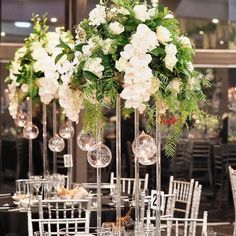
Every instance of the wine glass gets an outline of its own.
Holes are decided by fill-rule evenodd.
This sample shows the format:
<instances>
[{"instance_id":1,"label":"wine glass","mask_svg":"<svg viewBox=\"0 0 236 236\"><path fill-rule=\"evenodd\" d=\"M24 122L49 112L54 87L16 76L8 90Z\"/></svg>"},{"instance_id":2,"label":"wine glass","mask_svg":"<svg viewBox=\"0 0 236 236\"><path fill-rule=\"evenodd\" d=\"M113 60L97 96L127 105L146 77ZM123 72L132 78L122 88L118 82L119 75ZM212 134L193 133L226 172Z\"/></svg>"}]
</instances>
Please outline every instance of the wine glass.
<instances>
[{"instance_id":1,"label":"wine glass","mask_svg":"<svg viewBox=\"0 0 236 236\"><path fill-rule=\"evenodd\" d=\"M110 150L106 145L102 144L100 144L100 145L96 147L96 149L87 153L87 159L90 165L95 168L102 168L107 167L110 163L112 159L112 155Z\"/></svg>"},{"instance_id":2,"label":"wine glass","mask_svg":"<svg viewBox=\"0 0 236 236\"><path fill-rule=\"evenodd\" d=\"M42 185L42 176L38 176L36 175L34 176L30 176L30 180L32 184L34 189L35 189L36 195L36 197L38 197L40 188Z\"/></svg>"},{"instance_id":3,"label":"wine glass","mask_svg":"<svg viewBox=\"0 0 236 236\"><path fill-rule=\"evenodd\" d=\"M69 139L74 136L74 129L72 125L71 125L67 122L61 126L59 130L59 135L64 139Z\"/></svg>"},{"instance_id":4,"label":"wine glass","mask_svg":"<svg viewBox=\"0 0 236 236\"><path fill-rule=\"evenodd\" d=\"M15 120L15 124L20 127L24 127L27 122L27 120L28 118L26 113L22 111L19 111L16 116Z\"/></svg>"},{"instance_id":5,"label":"wine glass","mask_svg":"<svg viewBox=\"0 0 236 236\"><path fill-rule=\"evenodd\" d=\"M54 152L60 152L64 149L65 145L65 143L63 139L57 134L55 134L54 137L49 140L49 149Z\"/></svg>"},{"instance_id":6,"label":"wine glass","mask_svg":"<svg viewBox=\"0 0 236 236\"><path fill-rule=\"evenodd\" d=\"M81 131L77 137L77 143L80 149L84 151L92 151L96 148L97 142L96 140L91 133L83 131Z\"/></svg>"},{"instance_id":7,"label":"wine glass","mask_svg":"<svg viewBox=\"0 0 236 236\"><path fill-rule=\"evenodd\" d=\"M30 121L28 121L25 125L23 129L23 135L25 138L30 140L31 139L36 139L38 137L39 131L37 126L35 125Z\"/></svg>"}]
</instances>

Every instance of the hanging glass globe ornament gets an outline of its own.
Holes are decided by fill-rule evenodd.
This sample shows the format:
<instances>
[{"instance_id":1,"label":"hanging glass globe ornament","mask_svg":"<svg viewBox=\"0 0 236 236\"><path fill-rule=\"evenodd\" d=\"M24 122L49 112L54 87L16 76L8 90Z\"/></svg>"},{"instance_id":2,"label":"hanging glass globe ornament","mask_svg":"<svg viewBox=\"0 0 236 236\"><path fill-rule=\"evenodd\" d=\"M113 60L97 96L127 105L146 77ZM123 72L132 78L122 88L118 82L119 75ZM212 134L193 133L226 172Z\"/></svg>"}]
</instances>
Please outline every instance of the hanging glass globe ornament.
<instances>
[{"instance_id":1,"label":"hanging glass globe ornament","mask_svg":"<svg viewBox=\"0 0 236 236\"><path fill-rule=\"evenodd\" d=\"M133 141L132 146L132 151L134 152L135 156L139 157L143 157L143 156L151 158L149 157L151 157L155 154L157 150L156 146L155 141L151 136L146 134L143 132Z\"/></svg>"},{"instance_id":2,"label":"hanging glass globe ornament","mask_svg":"<svg viewBox=\"0 0 236 236\"><path fill-rule=\"evenodd\" d=\"M68 123L63 124L60 128L59 133L59 135L64 139L69 139L74 136L74 130L73 126Z\"/></svg>"},{"instance_id":3,"label":"hanging glass globe ornament","mask_svg":"<svg viewBox=\"0 0 236 236\"><path fill-rule=\"evenodd\" d=\"M156 163L156 157L155 155L150 157L144 156L136 156L136 158L138 158L139 163L146 166L148 165L152 165Z\"/></svg>"},{"instance_id":4,"label":"hanging glass globe ornament","mask_svg":"<svg viewBox=\"0 0 236 236\"><path fill-rule=\"evenodd\" d=\"M27 120L28 118L26 113L21 111L19 111L16 116L15 120L15 124L19 127L24 127L27 122Z\"/></svg>"},{"instance_id":5,"label":"hanging glass globe ornament","mask_svg":"<svg viewBox=\"0 0 236 236\"><path fill-rule=\"evenodd\" d=\"M60 152L64 149L65 145L65 143L63 139L57 134L55 134L54 137L49 140L49 149L54 152Z\"/></svg>"},{"instance_id":6,"label":"hanging glass globe ornament","mask_svg":"<svg viewBox=\"0 0 236 236\"><path fill-rule=\"evenodd\" d=\"M77 137L77 143L80 149L84 151L91 151L95 149L97 144L97 143L96 139L91 135L93 134L83 131L81 131Z\"/></svg>"},{"instance_id":7,"label":"hanging glass globe ornament","mask_svg":"<svg viewBox=\"0 0 236 236\"><path fill-rule=\"evenodd\" d=\"M24 138L29 139L36 139L38 137L39 131L37 126L35 125L30 121L26 122L26 123L23 130L23 134Z\"/></svg>"},{"instance_id":8,"label":"hanging glass globe ornament","mask_svg":"<svg viewBox=\"0 0 236 236\"><path fill-rule=\"evenodd\" d=\"M110 163L112 159L112 154L110 150L106 145L102 144L98 145L97 145L96 149L87 153L87 159L90 165L95 168L103 168L107 167Z\"/></svg>"}]
</instances>

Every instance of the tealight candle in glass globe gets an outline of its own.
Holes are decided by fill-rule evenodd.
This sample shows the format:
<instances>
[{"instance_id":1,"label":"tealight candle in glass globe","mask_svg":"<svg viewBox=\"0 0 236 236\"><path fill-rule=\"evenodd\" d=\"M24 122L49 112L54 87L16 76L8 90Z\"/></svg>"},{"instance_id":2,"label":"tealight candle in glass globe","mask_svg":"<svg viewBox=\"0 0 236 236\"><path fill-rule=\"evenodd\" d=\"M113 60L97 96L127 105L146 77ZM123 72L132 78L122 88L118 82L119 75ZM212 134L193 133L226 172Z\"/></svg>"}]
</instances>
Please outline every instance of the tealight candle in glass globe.
<instances>
[{"instance_id":1,"label":"tealight candle in glass globe","mask_svg":"<svg viewBox=\"0 0 236 236\"><path fill-rule=\"evenodd\" d=\"M149 135L148 135L143 132L133 141L132 146L132 151L134 152L135 156L143 156L152 157L156 152L157 151L156 148L155 140Z\"/></svg>"},{"instance_id":2,"label":"tealight candle in glass globe","mask_svg":"<svg viewBox=\"0 0 236 236\"><path fill-rule=\"evenodd\" d=\"M27 114L25 112L19 111L16 116L15 120L15 124L20 127L24 127L27 122Z\"/></svg>"},{"instance_id":3,"label":"tealight candle in glass globe","mask_svg":"<svg viewBox=\"0 0 236 236\"><path fill-rule=\"evenodd\" d=\"M77 143L80 149L84 151L91 151L95 149L97 144L97 142L93 136L92 135L92 134L87 132L81 131L79 135L77 137Z\"/></svg>"},{"instance_id":4,"label":"tealight candle in glass globe","mask_svg":"<svg viewBox=\"0 0 236 236\"><path fill-rule=\"evenodd\" d=\"M73 126L67 123L64 124L60 127L59 134L63 139L69 139L74 136L74 130Z\"/></svg>"},{"instance_id":5,"label":"tealight candle in glass globe","mask_svg":"<svg viewBox=\"0 0 236 236\"><path fill-rule=\"evenodd\" d=\"M25 125L23 129L23 136L27 139L36 139L38 137L39 131L37 126L32 123L33 122L28 121Z\"/></svg>"},{"instance_id":6,"label":"tealight candle in glass globe","mask_svg":"<svg viewBox=\"0 0 236 236\"><path fill-rule=\"evenodd\" d=\"M65 145L65 143L63 139L57 134L55 135L54 136L54 137L49 140L49 149L54 152L60 152L64 149Z\"/></svg>"},{"instance_id":7,"label":"tealight candle in glass globe","mask_svg":"<svg viewBox=\"0 0 236 236\"><path fill-rule=\"evenodd\" d=\"M112 155L110 150L106 145L102 144L100 145L98 145L95 150L91 151L90 150L87 154L87 159L90 165L95 168L102 168L107 167L110 163L112 159Z\"/></svg>"},{"instance_id":8,"label":"tealight candle in glass globe","mask_svg":"<svg viewBox=\"0 0 236 236\"><path fill-rule=\"evenodd\" d=\"M138 158L139 163L143 165L152 165L156 163L156 156L146 157L148 156L136 156L136 158Z\"/></svg>"}]
</instances>

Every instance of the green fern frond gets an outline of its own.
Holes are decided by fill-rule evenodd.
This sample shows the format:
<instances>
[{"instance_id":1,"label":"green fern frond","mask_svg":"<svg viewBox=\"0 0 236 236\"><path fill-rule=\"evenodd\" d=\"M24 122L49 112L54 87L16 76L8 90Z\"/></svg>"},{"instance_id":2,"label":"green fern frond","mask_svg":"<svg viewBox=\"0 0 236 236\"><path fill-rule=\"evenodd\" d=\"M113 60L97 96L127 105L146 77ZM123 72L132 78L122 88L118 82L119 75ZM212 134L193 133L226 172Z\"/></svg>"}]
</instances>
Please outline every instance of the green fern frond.
<instances>
[{"instance_id":1,"label":"green fern frond","mask_svg":"<svg viewBox=\"0 0 236 236\"><path fill-rule=\"evenodd\" d=\"M164 147L165 155L168 157L173 157L175 154L176 146L180 139L182 132L183 134L183 129L185 122L182 121L184 120L181 120L177 122L177 123L170 127L168 136L167 136Z\"/></svg>"}]
</instances>

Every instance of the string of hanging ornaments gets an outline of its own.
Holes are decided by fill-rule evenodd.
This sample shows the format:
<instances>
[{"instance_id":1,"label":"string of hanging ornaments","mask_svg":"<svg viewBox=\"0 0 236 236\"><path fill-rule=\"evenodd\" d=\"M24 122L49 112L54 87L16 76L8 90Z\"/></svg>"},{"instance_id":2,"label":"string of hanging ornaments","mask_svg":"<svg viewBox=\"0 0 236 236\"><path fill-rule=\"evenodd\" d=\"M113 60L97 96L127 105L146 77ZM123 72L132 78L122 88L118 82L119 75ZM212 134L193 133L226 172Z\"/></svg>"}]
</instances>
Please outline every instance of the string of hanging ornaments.
<instances>
[{"instance_id":1,"label":"string of hanging ornaments","mask_svg":"<svg viewBox=\"0 0 236 236\"><path fill-rule=\"evenodd\" d=\"M188 120L195 118L204 118L205 114L200 108L200 104L206 101L202 88L210 86L208 80L193 68L192 62L194 54L194 48L188 37L180 34L179 23L168 9L160 5L157 0L152 0L150 5L146 2L135 0L113 0L101 1L89 14L89 18L84 20L77 26L75 40L69 31L65 32L63 28L58 28L53 32L49 32L46 23L46 16L41 19L38 15L33 18L34 30L26 40L25 45L16 52L15 57L9 67L10 73L7 79L10 103L9 110L13 118L27 130L27 124L33 124L20 109L20 105L28 98L33 101L39 98L44 105L44 137L46 137L46 106L53 101L54 127L54 136L49 142L49 147L55 153L61 151L65 145L63 139L71 139L74 133L73 128L69 122L61 128L57 135L56 118L56 106L60 105L63 112L71 122L79 122L79 111L84 110L83 127L77 138L78 145L83 151L87 151L87 157L89 164L97 169L97 220L98 234L101 229L101 169L110 164L112 158L110 149L103 144L101 134L104 121L104 108L116 109L116 173L117 181L116 190L117 200L116 205L117 227L118 235L121 235L121 182L121 116L128 117L133 113L135 114L135 135L132 149L135 155L135 235L140 235L145 229L140 225L139 212L139 162L143 165L151 165L156 163L156 189L160 194L161 186L161 161L161 136L160 125L173 116L164 145L165 156L174 156L175 147ZM144 115L147 122L146 131L139 132L139 116ZM157 207L155 235L160 235L160 208ZM24 133L25 138L31 139L37 137L36 132L32 136ZM156 126L155 139L150 135ZM43 156L46 164L46 148ZM160 204L160 195L156 201ZM44 148L46 143L44 138Z\"/></svg>"}]
</instances>

